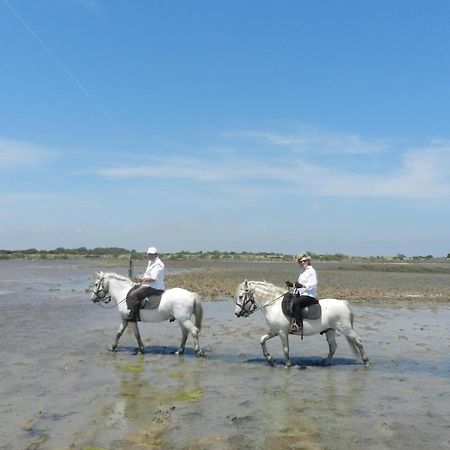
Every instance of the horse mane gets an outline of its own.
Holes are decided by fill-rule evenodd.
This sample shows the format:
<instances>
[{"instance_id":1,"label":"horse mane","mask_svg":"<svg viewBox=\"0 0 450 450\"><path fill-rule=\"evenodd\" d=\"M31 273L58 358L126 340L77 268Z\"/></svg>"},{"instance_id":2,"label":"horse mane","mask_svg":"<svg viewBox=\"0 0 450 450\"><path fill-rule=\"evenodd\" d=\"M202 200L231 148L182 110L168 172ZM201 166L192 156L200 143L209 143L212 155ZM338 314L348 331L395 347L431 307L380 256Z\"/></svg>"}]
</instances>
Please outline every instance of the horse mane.
<instances>
[{"instance_id":1,"label":"horse mane","mask_svg":"<svg viewBox=\"0 0 450 450\"><path fill-rule=\"evenodd\" d=\"M119 281L125 281L131 283L133 282L129 279L130 278L118 274L113 272L108 272L103 274L105 278L106 277L115 279Z\"/></svg>"},{"instance_id":2,"label":"horse mane","mask_svg":"<svg viewBox=\"0 0 450 450\"><path fill-rule=\"evenodd\" d=\"M271 301L277 298L281 298L281 297L285 291L285 289L279 287L271 283L264 280L262 281L252 281L254 280L246 282L252 286L257 293L261 296L262 300L267 301Z\"/></svg>"}]
</instances>

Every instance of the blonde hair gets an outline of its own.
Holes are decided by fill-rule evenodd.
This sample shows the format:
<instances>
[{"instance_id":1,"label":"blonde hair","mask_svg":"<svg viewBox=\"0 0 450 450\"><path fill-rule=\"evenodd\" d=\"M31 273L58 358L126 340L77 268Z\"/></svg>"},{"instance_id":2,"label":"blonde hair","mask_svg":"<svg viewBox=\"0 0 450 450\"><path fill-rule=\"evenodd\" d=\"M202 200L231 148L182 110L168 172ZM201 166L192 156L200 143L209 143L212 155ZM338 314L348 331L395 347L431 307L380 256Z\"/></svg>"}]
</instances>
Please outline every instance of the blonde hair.
<instances>
[{"instance_id":1,"label":"blonde hair","mask_svg":"<svg viewBox=\"0 0 450 450\"><path fill-rule=\"evenodd\" d=\"M305 252L300 252L296 257L297 261L300 260L304 259L310 261L311 259L311 257Z\"/></svg>"}]
</instances>

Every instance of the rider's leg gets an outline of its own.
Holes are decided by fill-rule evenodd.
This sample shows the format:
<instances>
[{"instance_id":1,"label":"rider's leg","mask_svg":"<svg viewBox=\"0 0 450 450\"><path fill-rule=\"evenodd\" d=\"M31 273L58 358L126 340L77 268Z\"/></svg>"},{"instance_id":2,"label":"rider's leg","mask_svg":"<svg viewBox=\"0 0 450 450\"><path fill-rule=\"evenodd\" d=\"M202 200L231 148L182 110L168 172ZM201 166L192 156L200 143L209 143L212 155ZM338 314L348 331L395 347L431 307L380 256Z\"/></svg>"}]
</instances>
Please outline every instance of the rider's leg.
<instances>
[{"instance_id":1,"label":"rider's leg","mask_svg":"<svg viewBox=\"0 0 450 450\"><path fill-rule=\"evenodd\" d=\"M136 322L138 317L139 312L140 300L147 296L148 287L140 286L129 293L126 300L127 306L130 311L128 318L128 322Z\"/></svg>"},{"instance_id":2,"label":"rider's leg","mask_svg":"<svg viewBox=\"0 0 450 450\"><path fill-rule=\"evenodd\" d=\"M304 296L294 297L293 300L293 313L294 321L291 328L291 331L300 332L303 339L303 321L302 310L306 307L318 303L317 299L312 297L303 295Z\"/></svg>"}]
</instances>

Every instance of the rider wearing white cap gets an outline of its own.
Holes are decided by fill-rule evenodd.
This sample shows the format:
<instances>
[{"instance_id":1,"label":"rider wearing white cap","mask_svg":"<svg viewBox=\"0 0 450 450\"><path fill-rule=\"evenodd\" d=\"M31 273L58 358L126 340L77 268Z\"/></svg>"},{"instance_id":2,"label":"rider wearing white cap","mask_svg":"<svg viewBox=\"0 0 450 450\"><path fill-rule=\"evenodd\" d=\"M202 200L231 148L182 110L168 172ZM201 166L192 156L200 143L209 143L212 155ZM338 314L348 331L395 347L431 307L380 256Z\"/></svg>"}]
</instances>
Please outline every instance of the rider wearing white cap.
<instances>
[{"instance_id":1,"label":"rider wearing white cap","mask_svg":"<svg viewBox=\"0 0 450 450\"><path fill-rule=\"evenodd\" d=\"M140 286L130 291L126 300L128 308L130 312L128 319L130 321L136 321L138 316L140 300L151 295L159 295L163 293L165 289L164 277L165 275L165 267L159 256L158 250L154 247L149 247L147 251L148 263L146 270L144 274L136 277L137 280L141 282Z\"/></svg>"}]
</instances>

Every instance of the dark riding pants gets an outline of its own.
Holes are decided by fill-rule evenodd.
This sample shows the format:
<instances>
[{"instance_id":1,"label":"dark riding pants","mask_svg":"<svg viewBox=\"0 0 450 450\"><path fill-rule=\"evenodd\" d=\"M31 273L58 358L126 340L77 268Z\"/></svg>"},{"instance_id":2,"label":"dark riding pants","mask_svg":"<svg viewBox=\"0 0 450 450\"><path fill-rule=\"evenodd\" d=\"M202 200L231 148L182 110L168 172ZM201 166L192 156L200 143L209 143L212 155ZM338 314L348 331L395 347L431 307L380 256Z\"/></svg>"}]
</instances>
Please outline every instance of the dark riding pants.
<instances>
[{"instance_id":1,"label":"dark riding pants","mask_svg":"<svg viewBox=\"0 0 450 450\"><path fill-rule=\"evenodd\" d=\"M309 296L303 295L297 297L294 296L292 299L292 314L296 319L300 319L302 318L301 311L303 308L318 303L317 299Z\"/></svg>"}]
</instances>

